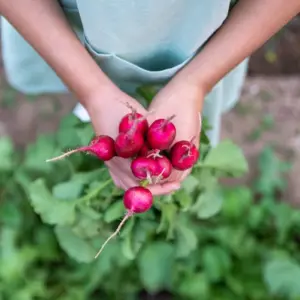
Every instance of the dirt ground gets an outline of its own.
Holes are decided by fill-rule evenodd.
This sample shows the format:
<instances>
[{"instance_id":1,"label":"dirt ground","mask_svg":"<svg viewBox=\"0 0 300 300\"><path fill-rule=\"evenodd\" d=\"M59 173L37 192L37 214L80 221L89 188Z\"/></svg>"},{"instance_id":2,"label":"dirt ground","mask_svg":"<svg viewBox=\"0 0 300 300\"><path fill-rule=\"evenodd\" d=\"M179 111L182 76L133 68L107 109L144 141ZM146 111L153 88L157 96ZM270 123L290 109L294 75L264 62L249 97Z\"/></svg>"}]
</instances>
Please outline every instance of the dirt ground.
<instances>
[{"instance_id":1,"label":"dirt ground","mask_svg":"<svg viewBox=\"0 0 300 300\"><path fill-rule=\"evenodd\" d=\"M295 75L300 74L300 15L290 22L279 32L274 36L257 51L252 56L250 61L249 72L250 75L267 75L271 76L290 75Z\"/></svg>"},{"instance_id":2,"label":"dirt ground","mask_svg":"<svg viewBox=\"0 0 300 300\"><path fill-rule=\"evenodd\" d=\"M298 179L300 175L300 125L299 121L300 117L300 76L294 76L292 77L248 77L243 89L243 93L239 102L234 109L223 117L222 138L230 138L240 145L243 149L250 164L250 172L245 180L249 181L255 178L257 162L257 156L266 145L272 145L276 150L276 152L282 160L292 162L292 169L288 175L288 187L286 192L285 199L296 204L300 204L300 187L298 183Z\"/></svg>"}]
</instances>

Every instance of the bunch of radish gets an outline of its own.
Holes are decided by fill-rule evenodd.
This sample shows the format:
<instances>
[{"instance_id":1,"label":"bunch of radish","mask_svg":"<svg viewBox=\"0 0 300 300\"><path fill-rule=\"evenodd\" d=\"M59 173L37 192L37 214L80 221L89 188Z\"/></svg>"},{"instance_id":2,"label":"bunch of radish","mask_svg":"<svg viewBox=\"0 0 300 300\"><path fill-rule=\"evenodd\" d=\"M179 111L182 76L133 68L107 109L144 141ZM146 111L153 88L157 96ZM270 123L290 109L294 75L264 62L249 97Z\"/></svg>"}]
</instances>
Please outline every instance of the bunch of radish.
<instances>
[{"instance_id":1,"label":"bunch of radish","mask_svg":"<svg viewBox=\"0 0 300 300\"><path fill-rule=\"evenodd\" d=\"M131 159L131 170L133 174L141 183L141 185L129 188L124 195L123 202L127 212L117 229L105 242L95 257L96 259L102 251L109 240L116 236L128 218L137 213L142 213L147 211L151 208L153 201L153 196L149 189L145 188L149 184L155 184L169 177L173 168L177 170L183 171L192 167L198 159L199 155L197 148L193 142L194 138L189 141L180 141L173 143L176 136L176 128L172 121L175 116L172 116L166 119L157 119L149 126L148 122L145 116L141 115L137 111L130 107L131 112L124 116L119 124L118 135L115 140L108 135L102 135L94 137L89 145L77 148L57 157L47 160L47 162L59 160L71 154L78 152L86 152L91 154L103 161L108 161L117 156L126 159Z\"/></svg>"}]
</instances>

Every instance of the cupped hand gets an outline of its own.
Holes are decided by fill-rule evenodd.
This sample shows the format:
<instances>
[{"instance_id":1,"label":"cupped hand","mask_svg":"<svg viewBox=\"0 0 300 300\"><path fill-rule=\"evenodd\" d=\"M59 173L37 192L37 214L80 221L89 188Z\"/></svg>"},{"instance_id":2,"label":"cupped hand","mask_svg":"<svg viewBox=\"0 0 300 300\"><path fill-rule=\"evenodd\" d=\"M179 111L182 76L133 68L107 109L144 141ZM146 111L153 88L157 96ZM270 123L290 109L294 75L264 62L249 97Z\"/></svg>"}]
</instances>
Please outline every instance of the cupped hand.
<instances>
[{"instance_id":1,"label":"cupped hand","mask_svg":"<svg viewBox=\"0 0 300 300\"><path fill-rule=\"evenodd\" d=\"M201 129L201 117L200 113L202 109L203 95L199 89L182 82L177 83L171 82L167 85L159 92L150 105L149 109L155 112L149 116L149 123L158 118L167 118L175 115L172 121L176 127L176 137L173 144L178 141L183 140L191 141L194 137L194 142L198 149ZM173 170L169 178L162 182L172 183L180 185L181 183L191 171L191 169L184 171Z\"/></svg>"},{"instance_id":2,"label":"cupped hand","mask_svg":"<svg viewBox=\"0 0 300 300\"><path fill-rule=\"evenodd\" d=\"M102 134L111 136L114 140L117 137L118 133L119 124L122 118L127 114L131 112L129 106L136 110L140 114L144 115L148 114L147 110L139 103L134 99L123 92L116 87L111 87L107 89L102 89L92 95L86 102L87 103L86 107L96 134L97 136ZM113 180L116 186L125 190L131 187L139 185L138 180L133 175L130 168L131 160L118 157L115 157L106 163ZM154 195L168 194L179 187L176 183L164 183L149 186L149 188Z\"/></svg>"}]
</instances>

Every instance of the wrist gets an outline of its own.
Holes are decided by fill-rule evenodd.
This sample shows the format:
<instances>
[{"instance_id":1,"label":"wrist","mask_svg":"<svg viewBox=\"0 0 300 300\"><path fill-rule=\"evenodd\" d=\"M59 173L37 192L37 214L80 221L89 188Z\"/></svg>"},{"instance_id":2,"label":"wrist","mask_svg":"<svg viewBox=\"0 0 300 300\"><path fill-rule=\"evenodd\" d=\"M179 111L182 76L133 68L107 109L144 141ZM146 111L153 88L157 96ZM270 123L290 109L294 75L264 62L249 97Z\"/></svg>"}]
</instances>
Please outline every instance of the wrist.
<instances>
[{"instance_id":1,"label":"wrist","mask_svg":"<svg viewBox=\"0 0 300 300\"><path fill-rule=\"evenodd\" d=\"M172 81L168 84L173 87L171 88L176 95L182 95L183 98L189 99L195 103L192 103L196 106L198 111L201 111L203 106L204 98L207 93L205 85L200 82L198 82L189 78L184 74L179 73L171 80ZM177 99L182 97L176 97Z\"/></svg>"},{"instance_id":2,"label":"wrist","mask_svg":"<svg viewBox=\"0 0 300 300\"><path fill-rule=\"evenodd\" d=\"M113 100L119 99L118 98L118 96L120 92L119 88L111 82L107 82L103 83L99 82L97 86L89 88L85 91L84 92L80 98L81 103L89 113L93 110L95 106L99 107L99 105L102 106L111 105Z\"/></svg>"},{"instance_id":3,"label":"wrist","mask_svg":"<svg viewBox=\"0 0 300 300\"><path fill-rule=\"evenodd\" d=\"M203 96L203 97L210 92L213 86L212 80L210 80L210 76L209 72L204 70L198 71L195 70L194 62L188 65L177 74L175 79L178 81L183 82L193 90L195 90L198 94Z\"/></svg>"}]
</instances>

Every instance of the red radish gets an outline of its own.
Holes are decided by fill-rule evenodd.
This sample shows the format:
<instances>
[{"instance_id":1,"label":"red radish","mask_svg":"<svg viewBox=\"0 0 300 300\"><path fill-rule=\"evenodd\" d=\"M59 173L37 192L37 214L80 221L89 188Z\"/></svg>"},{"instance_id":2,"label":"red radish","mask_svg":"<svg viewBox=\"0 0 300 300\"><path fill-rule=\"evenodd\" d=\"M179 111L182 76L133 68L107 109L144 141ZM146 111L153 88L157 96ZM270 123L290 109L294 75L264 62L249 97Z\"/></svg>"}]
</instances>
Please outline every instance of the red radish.
<instances>
[{"instance_id":1,"label":"red radish","mask_svg":"<svg viewBox=\"0 0 300 300\"><path fill-rule=\"evenodd\" d=\"M158 149L154 150L150 150L148 153L147 157L150 158L154 159L156 163L156 172L157 170L156 176L158 176L157 180L155 181L157 182L162 179L165 179L169 177L172 171L172 165L169 159L165 156L161 154L160 155L160 150L156 150Z\"/></svg>"},{"instance_id":2,"label":"red radish","mask_svg":"<svg viewBox=\"0 0 300 300\"><path fill-rule=\"evenodd\" d=\"M150 146L153 149L165 150L169 148L173 141L174 141L176 133L176 129L174 125L171 121L175 116L173 116L167 119L159 119L153 122L150 126L147 135L147 139Z\"/></svg>"},{"instance_id":3,"label":"red radish","mask_svg":"<svg viewBox=\"0 0 300 300\"><path fill-rule=\"evenodd\" d=\"M124 133L128 132L134 125L136 127L135 131L139 131L141 134L145 134L148 129L148 123L146 117L136 111L136 109L128 103L126 103L126 105L131 111L132 112L128 114L123 117L119 125L119 133L124 132Z\"/></svg>"},{"instance_id":4,"label":"red radish","mask_svg":"<svg viewBox=\"0 0 300 300\"><path fill-rule=\"evenodd\" d=\"M137 186L129 189L125 192L123 202L124 200L124 205L127 209L130 214L137 213L142 213L147 211L151 208L153 201L153 196L149 189L148 189L144 187Z\"/></svg>"},{"instance_id":5,"label":"red radish","mask_svg":"<svg viewBox=\"0 0 300 300\"><path fill-rule=\"evenodd\" d=\"M139 157L143 157L147 156L147 155L150 150L149 145L148 147L146 140L145 142L140 150L138 154Z\"/></svg>"},{"instance_id":6,"label":"red radish","mask_svg":"<svg viewBox=\"0 0 300 300\"><path fill-rule=\"evenodd\" d=\"M136 131L132 133L132 131L133 126L128 132L124 133L123 132L118 135L115 142L115 148L117 155L123 158L128 158L133 157L138 154L144 143L144 140L142 134Z\"/></svg>"},{"instance_id":7,"label":"red radish","mask_svg":"<svg viewBox=\"0 0 300 300\"><path fill-rule=\"evenodd\" d=\"M179 141L173 145L170 152L171 162L174 168L178 170L186 170L190 168L195 164L199 157L199 152L193 142L194 138L190 141Z\"/></svg>"},{"instance_id":8,"label":"red radish","mask_svg":"<svg viewBox=\"0 0 300 300\"><path fill-rule=\"evenodd\" d=\"M155 160L151 158L143 157L137 157L137 158L133 160L131 164L131 168L133 175L139 179L151 179L152 176L156 176L157 172L157 166L158 166Z\"/></svg>"},{"instance_id":9,"label":"red radish","mask_svg":"<svg viewBox=\"0 0 300 300\"><path fill-rule=\"evenodd\" d=\"M138 186L130 188L124 193L123 203L127 210L127 212L125 216L119 225L116 230L104 243L101 248L98 252L95 257L96 258L100 255L107 243L119 233L122 227L128 219L129 218L136 213L142 213L147 211L151 208L153 201L153 196L151 192L146 188Z\"/></svg>"},{"instance_id":10,"label":"red radish","mask_svg":"<svg viewBox=\"0 0 300 300\"><path fill-rule=\"evenodd\" d=\"M155 160L157 164L158 180L158 182L161 178L164 179L168 178L171 174L172 170L172 165L170 161L167 157L163 156L156 158Z\"/></svg>"},{"instance_id":11,"label":"red radish","mask_svg":"<svg viewBox=\"0 0 300 300\"><path fill-rule=\"evenodd\" d=\"M127 132L131 129L134 124L134 123L138 123L137 128L136 130L142 134L145 134L148 129L148 123L146 119L140 114L133 110L132 112L124 116L121 121L119 125L119 132Z\"/></svg>"},{"instance_id":12,"label":"red radish","mask_svg":"<svg viewBox=\"0 0 300 300\"><path fill-rule=\"evenodd\" d=\"M136 120L132 123L132 125L128 131L124 132L120 132L116 139L115 143L115 147L117 155L123 158L130 158L136 156L144 145L144 138L142 133L138 130L139 126L140 123ZM145 121L145 117L141 117L144 119Z\"/></svg>"},{"instance_id":13,"label":"red radish","mask_svg":"<svg viewBox=\"0 0 300 300\"><path fill-rule=\"evenodd\" d=\"M81 152L87 152L92 154L99 158L100 160L107 161L111 159L115 156L115 144L114 140L110 137L106 135L101 135L93 138L89 145L90 146L83 146L65 153L57 157L50 159L46 160L46 162L55 161L59 160L70 155L74 153Z\"/></svg>"}]
</instances>

